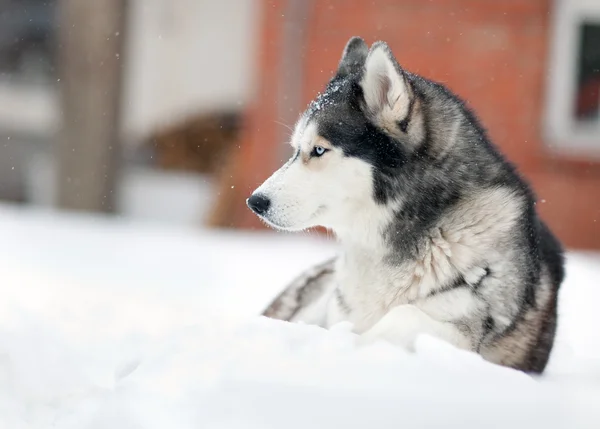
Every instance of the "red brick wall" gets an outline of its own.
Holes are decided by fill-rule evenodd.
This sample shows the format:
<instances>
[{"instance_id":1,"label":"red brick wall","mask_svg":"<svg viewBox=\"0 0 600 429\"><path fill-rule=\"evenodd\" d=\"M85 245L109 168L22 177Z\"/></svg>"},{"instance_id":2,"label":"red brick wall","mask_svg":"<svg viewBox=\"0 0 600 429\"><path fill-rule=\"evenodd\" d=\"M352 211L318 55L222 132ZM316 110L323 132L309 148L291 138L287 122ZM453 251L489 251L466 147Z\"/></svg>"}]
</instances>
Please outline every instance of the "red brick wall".
<instances>
[{"instance_id":1,"label":"red brick wall","mask_svg":"<svg viewBox=\"0 0 600 429\"><path fill-rule=\"evenodd\" d=\"M474 108L493 139L531 182L539 197L541 214L569 247L600 249L600 168L585 161L576 164L553 158L545 149L541 127L545 93L549 26L552 10L550 0L504 1L458 0L384 0L378 1L316 0L311 2L311 17L308 23L304 51L297 54L304 56L303 85L304 104L298 107L299 112L324 85L334 71L346 41L353 35L362 36L369 44L377 40L385 40L391 47L402 66L409 70L446 84ZM264 0L263 29L256 103L248 114L248 128L239 157L237 176L232 183L238 184L240 204L234 209L233 225L256 228L259 224L242 203L246 195L279 164L277 112L278 100L274 82L278 81L278 58L282 48L279 35L282 27L285 1L277 0Z\"/></svg>"}]
</instances>

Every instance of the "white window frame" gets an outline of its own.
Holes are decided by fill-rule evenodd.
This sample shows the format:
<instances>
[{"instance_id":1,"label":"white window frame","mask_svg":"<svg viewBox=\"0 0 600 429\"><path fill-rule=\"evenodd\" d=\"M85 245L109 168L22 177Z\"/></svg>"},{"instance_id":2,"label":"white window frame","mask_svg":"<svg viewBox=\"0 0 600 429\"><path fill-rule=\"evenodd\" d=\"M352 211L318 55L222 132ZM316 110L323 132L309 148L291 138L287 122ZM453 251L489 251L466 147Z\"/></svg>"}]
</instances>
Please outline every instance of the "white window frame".
<instances>
[{"instance_id":1,"label":"white window frame","mask_svg":"<svg viewBox=\"0 0 600 429\"><path fill-rule=\"evenodd\" d=\"M587 124L576 120L573 115L573 105L576 93L576 78L579 49L580 25L586 21L600 22L600 0L555 0L551 26L549 68L547 87L547 96L543 131L545 140L552 151L567 157L580 157L600 159L600 120L594 123Z\"/></svg>"}]
</instances>

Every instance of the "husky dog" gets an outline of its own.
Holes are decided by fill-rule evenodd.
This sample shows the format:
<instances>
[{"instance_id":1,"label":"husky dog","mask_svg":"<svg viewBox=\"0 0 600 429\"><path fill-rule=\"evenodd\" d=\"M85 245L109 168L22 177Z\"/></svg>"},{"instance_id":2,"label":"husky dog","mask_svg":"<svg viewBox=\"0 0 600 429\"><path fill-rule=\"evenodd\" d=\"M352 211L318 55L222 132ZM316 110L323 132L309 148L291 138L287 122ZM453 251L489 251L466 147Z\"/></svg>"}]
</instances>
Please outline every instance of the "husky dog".
<instances>
[{"instance_id":1,"label":"husky dog","mask_svg":"<svg viewBox=\"0 0 600 429\"><path fill-rule=\"evenodd\" d=\"M266 224L281 230L296 231L318 226L332 230L342 245L341 255L312 269L294 281L265 311L265 316L329 327L341 321L351 322L361 344L382 340L411 349L418 334L430 334L463 349L474 351L489 361L535 374L544 371L554 342L557 314L557 293L564 276L562 247L536 213L535 197L527 184L495 148L474 115L459 98L443 86L402 69L385 43L377 42L370 49L361 38L354 37L346 45L336 74L297 122L290 142L296 153L252 194L246 203Z\"/></svg>"}]
</instances>

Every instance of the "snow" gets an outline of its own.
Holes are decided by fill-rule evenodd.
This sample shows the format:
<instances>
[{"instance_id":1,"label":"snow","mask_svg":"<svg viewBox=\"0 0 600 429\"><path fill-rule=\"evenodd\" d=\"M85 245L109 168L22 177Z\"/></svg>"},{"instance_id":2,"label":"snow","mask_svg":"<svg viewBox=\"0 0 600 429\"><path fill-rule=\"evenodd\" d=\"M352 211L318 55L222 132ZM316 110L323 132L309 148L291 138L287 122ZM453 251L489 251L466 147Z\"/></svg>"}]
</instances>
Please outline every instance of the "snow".
<instances>
[{"instance_id":1,"label":"snow","mask_svg":"<svg viewBox=\"0 0 600 429\"><path fill-rule=\"evenodd\" d=\"M119 213L124 217L138 220L191 226L200 224L206 219L215 197L214 184L209 175L190 172L167 171L124 163L121 167L119 185L115 203ZM40 153L28 157L25 179L25 199L34 206L47 209L53 206L56 199L56 161L52 155Z\"/></svg>"},{"instance_id":2,"label":"snow","mask_svg":"<svg viewBox=\"0 0 600 429\"><path fill-rule=\"evenodd\" d=\"M600 417L600 339L597 333L600 259L596 254L569 254L567 280L561 292L559 334L547 375L539 379L485 362L476 355L455 349L430 337L419 337L415 355L384 343L358 349L346 325L328 331L312 326L275 321L256 316L282 286L302 269L333 254L334 244L309 236L198 230L91 216L58 214L0 206L0 412L0 428L206 428L210 429L342 427L597 428Z\"/></svg>"}]
</instances>

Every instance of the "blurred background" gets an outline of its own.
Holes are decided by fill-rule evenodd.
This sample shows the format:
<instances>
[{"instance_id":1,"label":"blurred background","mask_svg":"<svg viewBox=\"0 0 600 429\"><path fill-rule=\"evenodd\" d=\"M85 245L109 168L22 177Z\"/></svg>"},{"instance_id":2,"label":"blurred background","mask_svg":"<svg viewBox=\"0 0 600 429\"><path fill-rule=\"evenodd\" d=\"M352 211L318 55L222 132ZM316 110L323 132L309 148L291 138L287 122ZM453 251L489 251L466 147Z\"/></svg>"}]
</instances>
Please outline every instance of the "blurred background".
<instances>
[{"instance_id":1,"label":"blurred background","mask_svg":"<svg viewBox=\"0 0 600 429\"><path fill-rule=\"evenodd\" d=\"M0 0L0 199L3 205L22 205L34 209L101 213L138 222L156 222L206 228L254 229L263 227L244 204L249 193L290 155L285 142L298 115L332 75L348 38L356 34L370 43L387 40L403 67L445 84L462 96L481 118L492 138L532 183L538 195L541 214L570 249L600 249L600 2L596 0L377 0Z\"/></svg>"}]
</instances>

